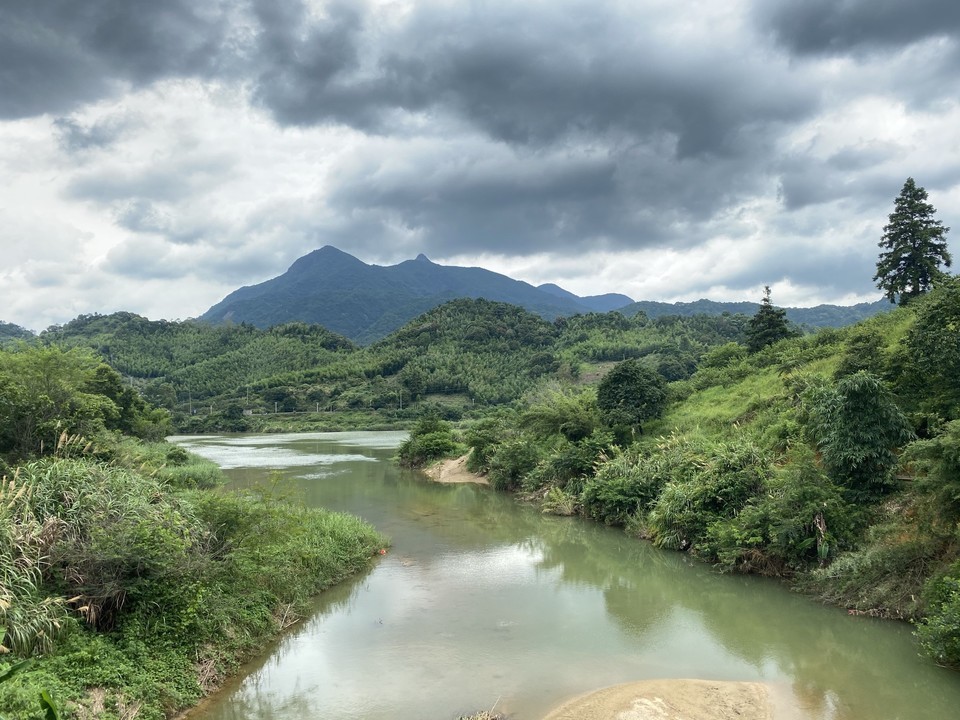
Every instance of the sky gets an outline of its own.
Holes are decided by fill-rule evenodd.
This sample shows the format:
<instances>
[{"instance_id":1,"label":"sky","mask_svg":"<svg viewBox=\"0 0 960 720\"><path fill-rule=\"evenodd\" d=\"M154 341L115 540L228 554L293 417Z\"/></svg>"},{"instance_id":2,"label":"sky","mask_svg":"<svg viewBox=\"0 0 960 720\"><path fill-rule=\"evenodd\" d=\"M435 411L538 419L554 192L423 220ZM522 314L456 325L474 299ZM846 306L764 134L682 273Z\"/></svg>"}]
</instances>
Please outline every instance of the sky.
<instances>
[{"instance_id":1,"label":"sky","mask_svg":"<svg viewBox=\"0 0 960 720\"><path fill-rule=\"evenodd\" d=\"M484 267L536 285L550 281L582 296L617 291L638 300L759 300L766 284L776 305L852 304L881 298L873 279L883 228L907 177L926 189L956 254L960 222L960 3L952 0L184 0L0 0L0 319L38 331L82 314L132 311L156 320L197 317L233 290L277 276L310 250L330 244L370 264L389 265L424 254L439 264Z\"/></svg>"}]
</instances>

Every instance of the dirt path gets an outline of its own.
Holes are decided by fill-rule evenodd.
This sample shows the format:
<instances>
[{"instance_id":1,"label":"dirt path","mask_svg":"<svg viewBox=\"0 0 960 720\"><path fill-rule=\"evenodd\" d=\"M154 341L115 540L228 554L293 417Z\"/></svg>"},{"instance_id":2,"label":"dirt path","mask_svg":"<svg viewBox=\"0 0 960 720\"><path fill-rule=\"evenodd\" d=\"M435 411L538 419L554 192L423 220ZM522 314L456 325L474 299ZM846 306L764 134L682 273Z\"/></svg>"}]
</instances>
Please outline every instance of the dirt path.
<instances>
[{"instance_id":1,"label":"dirt path","mask_svg":"<svg viewBox=\"0 0 960 720\"><path fill-rule=\"evenodd\" d=\"M648 680L609 687L574 698L551 712L544 720L770 720L774 717L766 687L762 683L691 680Z\"/></svg>"},{"instance_id":2,"label":"dirt path","mask_svg":"<svg viewBox=\"0 0 960 720\"><path fill-rule=\"evenodd\" d=\"M455 459L444 460L424 469L425 474L436 482L447 483L475 483L485 485L489 484L485 477L468 471L466 468L467 454Z\"/></svg>"}]
</instances>

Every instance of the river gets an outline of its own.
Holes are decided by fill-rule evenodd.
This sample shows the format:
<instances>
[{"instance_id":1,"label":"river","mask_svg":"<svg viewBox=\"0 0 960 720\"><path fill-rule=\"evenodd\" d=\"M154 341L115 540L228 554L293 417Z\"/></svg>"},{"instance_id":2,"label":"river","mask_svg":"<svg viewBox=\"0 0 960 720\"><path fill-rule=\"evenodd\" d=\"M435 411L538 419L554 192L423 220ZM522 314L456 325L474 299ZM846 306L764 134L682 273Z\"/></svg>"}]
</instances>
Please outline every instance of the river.
<instances>
[{"instance_id":1,"label":"river","mask_svg":"<svg viewBox=\"0 0 960 720\"><path fill-rule=\"evenodd\" d=\"M452 720L460 714L494 708L515 720L537 720L570 696L622 682L662 677L767 682L778 706L794 708L788 716L818 720L942 720L960 715L960 674L939 668L920 656L909 625L849 615L792 593L773 580L720 574L681 553L662 551L615 530L577 519L545 516L483 486L434 484L418 472L399 469L390 460L404 433L357 432L274 435L178 437L176 443L223 466L233 489L262 484L307 503L358 514L390 537L393 545L370 571L322 594L309 616L188 717L192 720Z\"/></svg>"}]
</instances>

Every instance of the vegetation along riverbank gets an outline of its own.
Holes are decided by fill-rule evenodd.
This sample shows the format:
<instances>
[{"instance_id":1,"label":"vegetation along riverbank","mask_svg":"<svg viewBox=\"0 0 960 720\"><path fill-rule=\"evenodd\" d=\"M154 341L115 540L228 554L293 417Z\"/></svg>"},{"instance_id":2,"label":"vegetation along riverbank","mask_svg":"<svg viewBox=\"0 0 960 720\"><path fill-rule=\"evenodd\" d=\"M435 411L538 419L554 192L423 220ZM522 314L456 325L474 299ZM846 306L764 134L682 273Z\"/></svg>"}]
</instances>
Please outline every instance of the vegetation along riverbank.
<instances>
[{"instance_id":1,"label":"vegetation along riverbank","mask_svg":"<svg viewBox=\"0 0 960 720\"><path fill-rule=\"evenodd\" d=\"M22 347L17 353L0 352L0 448L4 455L0 504L0 716L7 718L165 718L193 704L278 632L299 620L311 595L368 565L386 541L374 529L352 516L313 509L264 488L244 493L221 493L219 468L161 440L170 427L168 413L150 408L123 383L116 372L85 351Z\"/></svg>"},{"instance_id":2,"label":"vegetation along riverbank","mask_svg":"<svg viewBox=\"0 0 960 720\"><path fill-rule=\"evenodd\" d=\"M594 383L553 381L539 384L520 401L455 427L435 418L421 421L400 451L400 461L415 465L469 451L468 469L483 474L494 487L540 503L545 512L583 515L664 547L693 554L723 570L777 576L822 600L843 606L853 613L915 622L920 645L938 664L960 665L960 331L960 281L952 279L905 305L848 328L798 336L786 324L755 347L731 341L704 351L692 375L669 383L642 358L623 360ZM773 304L753 318L754 330L779 319Z\"/></svg>"}]
</instances>

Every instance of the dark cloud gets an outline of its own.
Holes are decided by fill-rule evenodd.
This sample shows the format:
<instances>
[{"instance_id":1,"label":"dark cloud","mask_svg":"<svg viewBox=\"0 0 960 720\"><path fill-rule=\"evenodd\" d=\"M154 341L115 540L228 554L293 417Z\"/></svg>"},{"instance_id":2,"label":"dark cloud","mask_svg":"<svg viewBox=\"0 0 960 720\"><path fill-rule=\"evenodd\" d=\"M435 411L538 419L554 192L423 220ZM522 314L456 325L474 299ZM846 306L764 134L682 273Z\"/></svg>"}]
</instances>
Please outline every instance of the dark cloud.
<instances>
[{"instance_id":1,"label":"dark cloud","mask_svg":"<svg viewBox=\"0 0 960 720\"><path fill-rule=\"evenodd\" d=\"M140 86L168 76L206 75L214 71L227 34L226 0L83 0L46 0L40 1L0 0L0 118L20 118L45 113L61 113L119 90L124 82Z\"/></svg>"},{"instance_id":2,"label":"dark cloud","mask_svg":"<svg viewBox=\"0 0 960 720\"><path fill-rule=\"evenodd\" d=\"M377 47L370 47L368 36L377 20L356 3L328 2L323 18L309 22L297 0L263 0L255 5L260 26L258 62L266 68L259 76L257 96L282 124L340 123L388 134L398 112L431 114L433 121L466 122L501 142L540 147L575 135L615 135L636 138L671 135L678 158L707 154L725 156L743 152L770 123L793 120L817 108L817 94L810 87L784 81L785 68L773 63L760 67L744 56L744 48L717 46L695 48L674 46L660 30L658 16L650 9L623 15L614 8L598 9L594 3L562 3L547 9L519 3L492 3L480 11L467 4L416 7L403 26L377 36Z\"/></svg>"},{"instance_id":3,"label":"dark cloud","mask_svg":"<svg viewBox=\"0 0 960 720\"><path fill-rule=\"evenodd\" d=\"M930 38L951 36L955 41L960 35L960 4L953 0L799 0L771 0L755 3L754 7L761 26L773 32L778 41L793 52L800 54L844 54L860 50L879 50L907 45Z\"/></svg>"}]
</instances>

